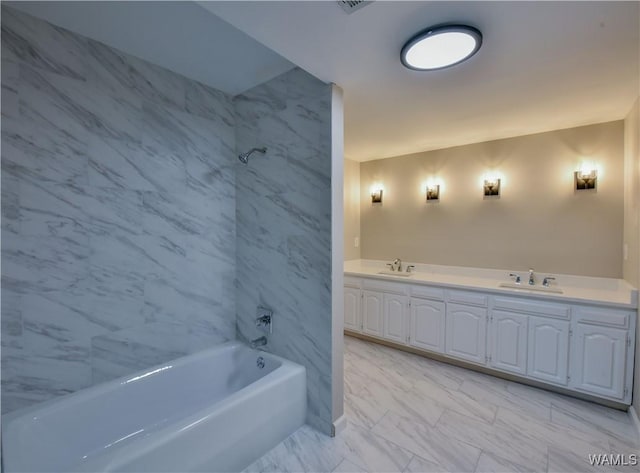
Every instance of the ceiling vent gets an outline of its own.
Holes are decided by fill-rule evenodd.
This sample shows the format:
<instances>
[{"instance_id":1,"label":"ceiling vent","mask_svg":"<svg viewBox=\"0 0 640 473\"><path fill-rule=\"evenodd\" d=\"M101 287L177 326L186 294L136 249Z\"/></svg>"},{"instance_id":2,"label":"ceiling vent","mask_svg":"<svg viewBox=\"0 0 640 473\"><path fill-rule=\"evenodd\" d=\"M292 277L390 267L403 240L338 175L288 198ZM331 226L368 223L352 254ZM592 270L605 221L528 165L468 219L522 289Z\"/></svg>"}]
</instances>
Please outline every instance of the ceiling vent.
<instances>
[{"instance_id":1,"label":"ceiling vent","mask_svg":"<svg viewBox=\"0 0 640 473\"><path fill-rule=\"evenodd\" d=\"M337 2L344 11L348 14L350 14L364 7L373 2L373 0L356 0L348 1L350 0L344 1L338 0Z\"/></svg>"}]
</instances>

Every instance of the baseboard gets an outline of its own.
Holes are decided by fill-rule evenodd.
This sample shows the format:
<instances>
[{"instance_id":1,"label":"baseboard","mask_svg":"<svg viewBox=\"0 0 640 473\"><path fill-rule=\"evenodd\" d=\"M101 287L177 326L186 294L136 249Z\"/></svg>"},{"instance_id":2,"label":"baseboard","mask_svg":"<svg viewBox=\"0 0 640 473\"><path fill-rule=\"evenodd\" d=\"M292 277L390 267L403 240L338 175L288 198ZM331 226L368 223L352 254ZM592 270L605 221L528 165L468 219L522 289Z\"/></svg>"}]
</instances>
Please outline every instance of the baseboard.
<instances>
[{"instance_id":1,"label":"baseboard","mask_svg":"<svg viewBox=\"0 0 640 473\"><path fill-rule=\"evenodd\" d=\"M332 437L335 437L339 435L346 428L347 424L347 419L345 415L344 414L341 416L333 422L332 427Z\"/></svg>"},{"instance_id":2,"label":"baseboard","mask_svg":"<svg viewBox=\"0 0 640 473\"><path fill-rule=\"evenodd\" d=\"M633 405L630 405L628 413L636 430L637 435L639 440L640 438L640 419Z\"/></svg>"}]
</instances>

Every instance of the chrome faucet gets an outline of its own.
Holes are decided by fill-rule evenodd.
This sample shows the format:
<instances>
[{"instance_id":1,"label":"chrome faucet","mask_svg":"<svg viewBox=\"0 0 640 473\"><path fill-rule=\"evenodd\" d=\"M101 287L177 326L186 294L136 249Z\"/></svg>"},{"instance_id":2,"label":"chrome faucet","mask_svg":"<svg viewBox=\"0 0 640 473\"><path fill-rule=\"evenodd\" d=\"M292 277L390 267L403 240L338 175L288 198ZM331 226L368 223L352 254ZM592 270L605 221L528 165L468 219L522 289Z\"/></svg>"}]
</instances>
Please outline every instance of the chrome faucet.
<instances>
[{"instance_id":1,"label":"chrome faucet","mask_svg":"<svg viewBox=\"0 0 640 473\"><path fill-rule=\"evenodd\" d=\"M535 281L534 270L530 268L529 271L529 275L528 284L532 286L535 285Z\"/></svg>"},{"instance_id":2,"label":"chrome faucet","mask_svg":"<svg viewBox=\"0 0 640 473\"><path fill-rule=\"evenodd\" d=\"M386 263L387 266L389 266L391 271L401 271L402 269L402 264L401 259L397 258L392 262L394 263Z\"/></svg>"},{"instance_id":3,"label":"chrome faucet","mask_svg":"<svg viewBox=\"0 0 640 473\"><path fill-rule=\"evenodd\" d=\"M510 273L509 276L515 278L515 281L514 279L515 284L521 284L521 279L520 275L514 273Z\"/></svg>"},{"instance_id":4,"label":"chrome faucet","mask_svg":"<svg viewBox=\"0 0 640 473\"><path fill-rule=\"evenodd\" d=\"M545 287L549 287L550 285L550 281L552 280L556 280L556 277L546 276L543 281L542 285Z\"/></svg>"},{"instance_id":5,"label":"chrome faucet","mask_svg":"<svg viewBox=\"0 0 640 473\"><path fill-rule=\"evenodd\" d=\"M267 339L264 335L250 342L250 348L255 349L259 347L264 346L267 344Z\"/></svg>"}]
</instances>

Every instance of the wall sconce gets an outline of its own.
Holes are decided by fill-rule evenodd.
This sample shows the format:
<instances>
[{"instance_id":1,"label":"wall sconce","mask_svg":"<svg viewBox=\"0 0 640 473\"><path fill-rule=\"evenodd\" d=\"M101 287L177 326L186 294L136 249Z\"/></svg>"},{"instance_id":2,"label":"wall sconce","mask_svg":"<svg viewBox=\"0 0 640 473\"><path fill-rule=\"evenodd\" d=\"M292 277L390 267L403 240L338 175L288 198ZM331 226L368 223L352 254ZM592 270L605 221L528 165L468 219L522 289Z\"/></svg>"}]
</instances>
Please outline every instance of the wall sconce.
<instances>
[{"instance_id":1,"label":"wall sconce","mask_svg":"<svg viewBox=\"0 0 640 473\"><path fill-rule=\"evenodd\" d=\"M484 180L484 197L500 197L500 184L501 180L498 178L488 178Z\"/></svg>"},{"instance_id":2,"label":"wall sconce","mask_svg":"<svg viewBox=\"0 0 640 473\"><path fill-rule=\"evenodd\" d=\"M439 200L440 185L427 185L426 188L426 198L427 202L431 201L432 202L438 202Z\"/></svg>"},{"instance_id":3,"label":"wall sconce","mask_svg":"<svg viewBox=\"0 0 640 473\"><path fill-rule=\"evenodd\" d=\"M370 188L371 202L374 203L382 203L383 192L383 188L382 184L378 183L374 183Z\"/></svg>"},{"instance_id":4,"label":"wall sconce","mask_svg":"<svg viewBox=\"0 0 640 473\"><path fill-rule=\"evenodd\" d=\"M575 172L574 175L575 186L575 190L596 190L597 184L597 170L594 169L590 170L582 169Z\"/></svg>"}]
</instances>

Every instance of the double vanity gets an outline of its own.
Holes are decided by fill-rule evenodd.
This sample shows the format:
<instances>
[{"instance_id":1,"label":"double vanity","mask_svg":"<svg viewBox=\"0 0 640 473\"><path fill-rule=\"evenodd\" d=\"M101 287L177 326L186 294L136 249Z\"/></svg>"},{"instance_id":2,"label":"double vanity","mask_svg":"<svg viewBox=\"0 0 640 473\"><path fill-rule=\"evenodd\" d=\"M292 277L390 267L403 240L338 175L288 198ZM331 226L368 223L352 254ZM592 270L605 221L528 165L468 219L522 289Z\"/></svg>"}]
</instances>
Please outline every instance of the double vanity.
<instances>
[{"instance_id":1,"label":"double vanity","mask_svg":"<svg viewBox=\"0 0 640 473\"><path fill-rule=\"evenodd\" d=\"M623 409L631 403L638 291L624 281L617 279L527 273L519 274L496 270L415 264L407 271L385 261L356 260L345 262L344 299L344 327L346 333L539 386L544 386Z\"/></svg>"}]
</instances>

